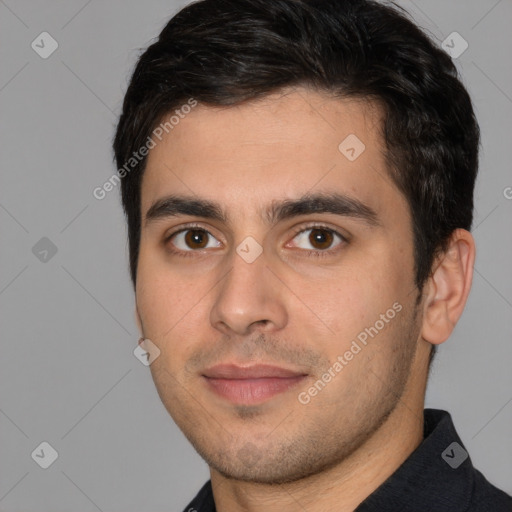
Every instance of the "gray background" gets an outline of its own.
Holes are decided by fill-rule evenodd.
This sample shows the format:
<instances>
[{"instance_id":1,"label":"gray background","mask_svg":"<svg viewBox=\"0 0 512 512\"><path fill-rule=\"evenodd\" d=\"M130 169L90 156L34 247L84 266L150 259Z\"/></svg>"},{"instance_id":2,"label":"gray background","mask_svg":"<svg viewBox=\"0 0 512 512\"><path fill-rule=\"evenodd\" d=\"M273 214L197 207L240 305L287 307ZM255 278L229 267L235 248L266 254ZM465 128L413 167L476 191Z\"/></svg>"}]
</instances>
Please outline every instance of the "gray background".
<instances>
[{"instance_id":1,"label":"gray background","mask_svg":"<svg viewBox=\"0 0 512 512\"><path fill-rule=\"evenodd\" d=\"M1 161L0 216L1 232L0 293L2 349L0 360L0 509L4 511L181 511L208 477L207 468L171 420L158 398L148 369L132 355L139 336L134 319L134 299L128 275L126 233L117 189L100 202L91 193L115 172L110 145L128 77L141 48L145 47L184 2L157 0L134 2L89 0L55 1L0 0L0 57ZM490 481L512 494L512 319L512 232L511 227L512 197L512 140L511 0L419 0L400 2L440 42L457 30L470 45L455 61L472 96L483 135L480 174L476 191L475 234L478 250L473 288L467 308L451 339L439 349L427 394L427 406L448 409L474 463ZM58 459L45 471L30 456L43 440L49 442L59 453ZM30 46L43 30L49 32L60 46L51 56L43 60ZM45 236L58 248L56 254L45 255L32 248Z\"/></svg>"}]
</instances>

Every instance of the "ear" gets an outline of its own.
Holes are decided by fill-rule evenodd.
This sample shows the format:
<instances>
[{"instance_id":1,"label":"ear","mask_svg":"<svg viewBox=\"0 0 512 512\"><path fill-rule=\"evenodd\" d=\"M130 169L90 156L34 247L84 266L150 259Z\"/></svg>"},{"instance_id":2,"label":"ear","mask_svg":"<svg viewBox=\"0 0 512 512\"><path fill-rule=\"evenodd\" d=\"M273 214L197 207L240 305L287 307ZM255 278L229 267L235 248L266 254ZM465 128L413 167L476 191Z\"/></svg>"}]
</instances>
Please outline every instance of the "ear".
<instances>
[{"instance_id":1,"label":"ear","mask_svg":"<svg viewBox=\"0 0 512 512\"><path fill-rule=\"evenodd\" d=\"M142 321L140 315L138 311L137 304L135 307L135 318L139 331L140 332L142 337L144 337L143 330Z\"/></svg>"},{"instance_id":2,"label":"ear","mask_svg":"<svg viewBox=\"0 0 512 512\"><path fill-rule=\"evenodd\" d=\"M426 291L423 308L422 338L432 344L440 344L447 340L451 334L464 309L470 290L472 282L475 256L475 243L471 233L463 229L457 229L452 233L447 250L437 258L432 268L432 272L426 284Z\"/></svg>"}]
</instances>

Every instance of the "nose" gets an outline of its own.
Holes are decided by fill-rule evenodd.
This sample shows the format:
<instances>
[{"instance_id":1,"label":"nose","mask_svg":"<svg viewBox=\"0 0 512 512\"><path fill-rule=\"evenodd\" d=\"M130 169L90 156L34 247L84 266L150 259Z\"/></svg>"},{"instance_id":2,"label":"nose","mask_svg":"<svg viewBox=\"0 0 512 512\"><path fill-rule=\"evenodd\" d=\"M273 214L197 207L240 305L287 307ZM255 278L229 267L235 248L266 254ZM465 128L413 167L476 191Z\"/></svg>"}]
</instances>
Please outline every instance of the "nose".
<instances>
[{"instance_id":1,"label":"nose","mask_svg":"<svg viewBox=\"0 0 512 512\"><path fill-rule=\"evenodd\" d=\"M213 327L228 335L247 335L258 329L262 332L272 332L283 328L286 324L288 315L285 305L285 297L286 289L267 266L269 262L264 251L254 262L248 263L235 252L230 260L231 266L224 278L216 289L216 294L210 315L210 320Z\"/></svg>"}]
</instances>

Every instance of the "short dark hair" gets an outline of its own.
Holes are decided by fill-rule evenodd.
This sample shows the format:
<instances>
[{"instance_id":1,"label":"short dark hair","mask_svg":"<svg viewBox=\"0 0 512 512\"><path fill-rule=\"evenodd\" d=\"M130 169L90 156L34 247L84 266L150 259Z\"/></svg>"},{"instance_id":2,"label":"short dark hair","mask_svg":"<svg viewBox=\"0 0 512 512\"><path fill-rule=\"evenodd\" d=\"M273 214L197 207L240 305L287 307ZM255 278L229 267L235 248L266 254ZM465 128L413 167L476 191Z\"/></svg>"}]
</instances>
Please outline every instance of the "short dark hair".
<instances>
[{"instance_id":1,"label":"short dark hair","mask_svg":"<svg viewBox=\"0 0 512 512\"><path fill-rule=\"evenodd\" d=\"M205 105L224 106L240 104L289 87L304 86L342 98L359 98L375 102L383 108L384 117L381 129L390 176L409 204L412 219L415 254L415 283L421 292L437 254L446 250L450 235L457 228L471 229L473 213L473 190L477 172L480 134L470 98L450 57L413 23L401 6L369 0L203 0L187 5L169 21L155 42L140 56L127 90L113 146L118 170L141 148L165 115L191 98ZM141 224L141 182L147 158L142 158L121 181L122 202L128 225L131 279L135 287Z\"/></svg>"}]
</instances>

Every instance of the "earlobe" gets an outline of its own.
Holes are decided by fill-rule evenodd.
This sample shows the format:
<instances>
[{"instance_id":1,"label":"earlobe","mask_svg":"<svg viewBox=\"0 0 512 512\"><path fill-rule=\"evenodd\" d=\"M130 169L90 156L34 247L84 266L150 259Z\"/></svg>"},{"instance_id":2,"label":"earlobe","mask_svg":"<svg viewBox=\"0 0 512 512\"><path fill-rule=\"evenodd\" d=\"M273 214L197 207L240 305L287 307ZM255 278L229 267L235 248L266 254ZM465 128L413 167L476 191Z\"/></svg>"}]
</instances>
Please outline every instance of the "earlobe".
<instances>
[{"instance_id":1,"label":"earlobe","mask_svg":"<svg viewBox=\"0 0 512 512\"><path fill-rule=\"evenodd\" d=\"M433 344L440 344L447 340L463 312L470 290L472 281L475 256L475 244L471 233L463 229L457 229L452 233L447 250L437 258L433 266L433 271L426 285L426 295L424 301L422 336L425 340Z\"/></svg>"}]
</instances>

